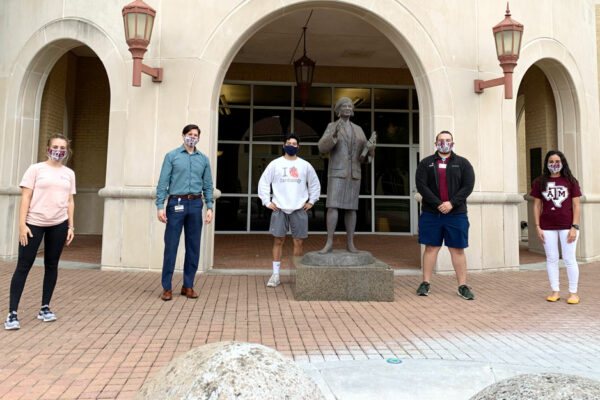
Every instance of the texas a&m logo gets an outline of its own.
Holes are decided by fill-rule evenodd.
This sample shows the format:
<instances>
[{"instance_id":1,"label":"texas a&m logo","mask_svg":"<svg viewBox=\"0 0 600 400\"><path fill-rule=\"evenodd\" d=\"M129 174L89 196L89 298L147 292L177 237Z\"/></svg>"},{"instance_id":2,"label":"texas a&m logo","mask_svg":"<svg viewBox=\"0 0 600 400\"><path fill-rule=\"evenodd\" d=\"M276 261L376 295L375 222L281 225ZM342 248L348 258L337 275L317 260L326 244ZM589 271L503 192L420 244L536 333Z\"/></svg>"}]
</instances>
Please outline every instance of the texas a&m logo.
<instances>
[{"instance_id":1,"label":"texas a&m logo","mask_svg":"<svg viewBox=\"0 0 600 400\"><path fill-rule=\"evenodd\" d=\"M562 202L568 198L569 194L567 187L563 186L558 186L553 182L548 182L546 191L542 192L543 197L548 201L552 201L555 207L561 207Z\"/></svg>"}]
</instances>

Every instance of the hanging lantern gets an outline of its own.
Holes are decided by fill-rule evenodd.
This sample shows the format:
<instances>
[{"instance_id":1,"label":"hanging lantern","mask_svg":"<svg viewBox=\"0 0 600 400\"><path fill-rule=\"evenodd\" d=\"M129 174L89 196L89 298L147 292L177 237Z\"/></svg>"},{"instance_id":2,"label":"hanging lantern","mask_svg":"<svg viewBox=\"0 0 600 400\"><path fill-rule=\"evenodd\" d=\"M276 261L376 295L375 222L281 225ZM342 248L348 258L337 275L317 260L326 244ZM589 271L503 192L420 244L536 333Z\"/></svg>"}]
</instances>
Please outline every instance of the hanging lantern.
<instances>
[{"instance_id":1,"label":"hanging lantern","mask_svg":"<svg viewBox=\"0 0 600 400\"><path fill-rule=\"evenodd\" d=\"M315 61L306 56L306 25L303 29L303 33L304 49L303 56L294 62L295 76L300 99L304 109L309 96L309 90L312 84L315 65Z\"/></svg>"}]
</instances>

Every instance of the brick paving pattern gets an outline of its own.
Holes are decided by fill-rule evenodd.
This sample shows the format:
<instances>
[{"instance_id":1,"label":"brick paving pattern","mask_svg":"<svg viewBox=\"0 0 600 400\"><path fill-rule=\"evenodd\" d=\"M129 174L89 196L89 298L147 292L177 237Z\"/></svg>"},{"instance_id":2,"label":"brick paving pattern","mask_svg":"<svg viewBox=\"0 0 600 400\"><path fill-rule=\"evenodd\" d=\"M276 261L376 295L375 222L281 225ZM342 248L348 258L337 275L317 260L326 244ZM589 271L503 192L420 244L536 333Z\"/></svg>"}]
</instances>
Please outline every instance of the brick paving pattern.
<instances>
[{"instance_id":1,"label":"brick paving pattern","mask_svg":"<svg viewBox=\"0 0 600 400\"><path fill-rule=\"evenodd\" d=\"M66 261L72 261L86 263L97 264L101 264L101 257L102 235L77 235L74 241L67 247L65 246L61 255L61 260ZM43 258L43 250L38 254L38 258Z\"/></svg>"},{"instance_id":2,"label":"brick paving pattern","mask_svg":"<svg viewBox=\"0 0 600 400\"><path fill-rule=\"evenodd\" d=\"M536 253L529 251L526 245L521 245L519 249L520 260L520 264L524 264L545 263L546 259L545 255Z\"/></svg>"},{"instance_id":3,"label":"brick paving pattern","mask_svg":"<svg viewBox=\"0 0 600 400\"><path fill-rule=\"evenodd\" d=\"M272 236L265 234L220 234L215 235L214 262L214 269L271 269L271 257ZM357 235L355 241L358 249L369 249L373 255L387 263L395 269L420 269L420 247L415 236L379 235ZM65 247L61 259L65 261L74 261L95 264L101 264L101 253L102 235L78 235L76 240L69 247ZM526 246L520 246L520 264L526 264L544 262L545 256L528 251ZM306 239L304 245L304 252L319 250L324 244L327 236L315 234ZM343 249L345 245L345 235L334 235L334 247ZM284 246L284 255L292 253L292 239L288 236ZM283 260L283 268L289 268L287 260ZM38 255L43 258L43 251Z\"/></svg>"},{"instance_id":4,"label":"brick paving pattern","mask_svg":"<svg viewBox=\"0 0 600 400\"><path fill-rule=\"evenodd\" d=\"M548 303L543 300L549 292L545 271L531 271L471 274L468 279L477 297L472 303L457 297L455 276L434 276L430 297L417 297L415 291L421 279L417 276L396 276L395 281L396 301L389 303L361 302L295 302L288 277L283 277L283 284L275 289L265 287L269 274L255 276L205 274L198 276L195 288L201 296L194 301L176 295L172 302L159 301L160 277L157 273L112 272L95 270L61 270L52 306L58 317L56 322L44 323L36 319L41 295L43 268L33 267L19 309L22 330L0 332L0 343L4 356L0 358L0 397L14 399L132 398L144 381L176 356L206 343L224 340L236 340L261 343L298 360L311 361L378 359L389 357L485 361L537 366L569 365L584 369L594 368L600 355L598 304L600 300L600 263L581 266L580 286L581 304ZM0 262L0 287L3 304L8 305L8 291L14 263ZM176 291L181 285L181 274L176 274L173 281ZM561 281L564 288L567 274L561 269Z\"/></svg>"},{"instance_id":5,"label":"brick paving pattern","mask_svg":"<svg viewBox=\"0 0 600 400\"><path fill-rule=\"evenodd\" d=\"M220 234L215 236L214 269L271 269L272 263L272 249L273 239L271 235L265 234L252 234L244 235ZM420 247L415 236L381 235L355 235L355 244L358 249L368 249L376 257L387 263L395 269L420 269ZM319 250L326 244L326 234L315 234L310 236L304 241L303 248L304 253ZM334 249L345 249L346 235L334 235ZM285 241L283 252L284 256L293 254L293 245L292 238L289 234ZM283 259L281 267L286 269L291 267L288 259Z\"/></svg>"}]
</instances>

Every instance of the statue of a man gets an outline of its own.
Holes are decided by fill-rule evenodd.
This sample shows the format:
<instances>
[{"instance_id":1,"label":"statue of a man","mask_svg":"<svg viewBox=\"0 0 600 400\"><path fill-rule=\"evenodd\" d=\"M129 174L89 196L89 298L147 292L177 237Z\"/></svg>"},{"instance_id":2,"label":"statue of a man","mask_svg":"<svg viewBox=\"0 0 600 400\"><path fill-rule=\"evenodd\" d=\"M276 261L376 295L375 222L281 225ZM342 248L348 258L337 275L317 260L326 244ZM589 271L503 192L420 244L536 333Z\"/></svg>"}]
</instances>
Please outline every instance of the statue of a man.
<instances>
[{"instance_id":1,"label":"statue of a man","mask_svg":"<svg viewBox=\"0 0 600 400\"><path fill-rule=\"evenodd\" d=\"M323 253L332 252L333 236L338 220L338 209L345 209L345 224L347 236L347 250L351 252L357 252L353 240L357 216L356 211L358 207L361 176L361 163L371 163L376 144L376 135L374 131L368 141L361 127L348 120L354 115L354 107L350 98L342 97L337 101L334 110L340 119L328 124L326 131L318 143L319 152L329 154L327 202L327 241L325 247L319 252Z\"/></svg>"}]
</instances>

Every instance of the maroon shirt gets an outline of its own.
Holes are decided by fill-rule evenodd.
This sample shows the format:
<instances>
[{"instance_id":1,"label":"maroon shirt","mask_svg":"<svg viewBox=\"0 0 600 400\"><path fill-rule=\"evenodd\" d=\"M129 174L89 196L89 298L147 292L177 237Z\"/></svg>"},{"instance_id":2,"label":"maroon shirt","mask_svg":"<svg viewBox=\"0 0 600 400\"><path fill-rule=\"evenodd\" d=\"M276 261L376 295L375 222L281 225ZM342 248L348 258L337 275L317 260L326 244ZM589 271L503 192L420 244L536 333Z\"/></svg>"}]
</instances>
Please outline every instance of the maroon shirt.
<instances>
[{"instance_id":1,"label":"maroon shirt","mask_svg":"<svg viewBox=\"0 0 600 400\"><path fill-rule=\"evenodd\" d=\"M439 179L440 199L443 202L449 201L448 189L446 175L446 170L448 158L447 158L443 162L442 159L438 159L438 175Z\"/></svg>"},{"instance_id":2,"label":"maroon shirt","mask_svg":"<svg viewBox=\"0 0 600 400\"><path fill-rule=\"evenodd\" d=\"M567 178L561 176L557 178L548 178L547 187L545 191L541 192L539 185L539 178L534 181L530 195L534 197L542 200L542 212L540 218L540 227L544 230L559 230L570 229L573 222L572 198L581 197L581 192L578 183L570 183Z\"/></svg>"}]
</instances>

